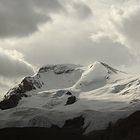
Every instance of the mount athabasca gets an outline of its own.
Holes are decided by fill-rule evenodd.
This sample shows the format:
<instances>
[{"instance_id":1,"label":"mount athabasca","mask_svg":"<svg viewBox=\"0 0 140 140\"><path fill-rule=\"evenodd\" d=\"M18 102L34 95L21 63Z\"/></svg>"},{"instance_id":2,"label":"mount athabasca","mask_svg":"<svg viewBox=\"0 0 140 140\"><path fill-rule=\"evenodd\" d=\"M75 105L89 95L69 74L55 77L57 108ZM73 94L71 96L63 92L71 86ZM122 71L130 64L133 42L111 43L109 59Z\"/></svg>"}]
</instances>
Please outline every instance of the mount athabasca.
<instances>
[{"instance_id":1,"label":"mount athabasca","mask_svg":"<svg viewBox=\"0 0 140 140\"><path fill-rule=\"evenodd\" d=\"M49 128L56 127L60 129L63 128L70 128L74 130L80 131L85 136L89 135L100 130L104 130L109 127L110 124L115 124L118 120L122 120L129 117L134 113L140 110L140 75L133 75L116 69L102 62L98 62L98 61L88 66L84 66L71 64L67 64L47 65L40 68L38 72L33 76L24 78L21 83L16 86L8 91L3 98L0 103L0 129L9 128L37 127L44 128Z\"/></svg>"}]
</instances>

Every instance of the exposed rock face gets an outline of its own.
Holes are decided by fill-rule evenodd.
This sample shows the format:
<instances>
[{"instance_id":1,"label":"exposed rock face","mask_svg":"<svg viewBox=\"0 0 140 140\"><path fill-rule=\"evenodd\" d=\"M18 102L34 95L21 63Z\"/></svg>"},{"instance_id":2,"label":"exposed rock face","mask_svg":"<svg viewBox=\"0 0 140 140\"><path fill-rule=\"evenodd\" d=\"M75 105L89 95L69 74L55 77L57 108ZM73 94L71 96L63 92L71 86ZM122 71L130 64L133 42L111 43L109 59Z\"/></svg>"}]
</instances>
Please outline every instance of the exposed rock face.
<instances>
[{"instance_id":1,"label":"exposed rock face","mask_svg":"<svg viewBox=\"0 0 140 140\"><path fill-rule=\"evenodd\" d=\"M27 77L25 78L24 78L20 84L16 87L15 87L7 92L8 93L4 96L4 100L0 102L0 109L3 109L1 110L12 108L17 106L19 101L23 98L21 97L25 97L29 96L25 93L32 90L35 90L37 88L41 88L42 86L42 84L38 81L31 77Z\"/></svg>"},{"instance_id":2,"label":"exposed rock face","mask_svg":"<svg viewBox=\"0 0 140 140\"><path fill-rule=\"evenodd\" d=\"M84 119L81 115L80 117L76 117L76 118L70 120L66 120L66 121L63 127L65 129L75 129L77 133L78 130L78 133L83 133L84 129L83 128L84 123Z\"/></svg>"},{"instance_id":3,"label":"exposed rock face","mask_svg":"<svg viewBox=\"0 0 140 140\"><path fill-rule=\"evenodd\" d=\"M67 90L66 95L72 95L72 94L69 90L68 92Z\"/></svg>"},{"instance_id":4,"label":"exposed rock face","mask_svg":"<svg viewBox=\"0 0 140 140\"><path fill-rule=\"evenodd\" d=\"M59 97L63 97L61 96L66 95L71 96L72 94L70 91L66 90L59 90L56 92L57 93L53 95L53 98Z\"/></svg>"},{"instance_id":5,"label":"exposed rock face","mask_svg":"<svg viewBox=\"0 0 140 140\"><path fill-rule=\"evenodd\" d=\"M102 62L100 62L102 65L108 69L108 73L112 72L117 73L118 71L118 70L113 68L106 64Z\"/></svg>"},{"instance_id":6,"label":"exposed rock face","mask_svg":"<svg viewBox=\"0 0 140 140\"><path fill-rule=\"evenodd\" d=\"M66 103L66 105L70 105L75 103L76 101L76 97L75 96L72 96L68 97L68 99Z\"/></svg>"},{"instance_id":7,"label":"exposed rock face","mask_svg":"<svg viewBox=\"0 0 140 140\"><path fill-rule=\"evenodd\" d=\"M73 75L70 74L75 73L74 72L79 74L79 77L82 73L83 72L79 69L77 70L80 66L75 65L71 64L65 65L67 64L60 64L56 65L47 65L41 68L40 69L37 74L32 77L28 77L24 78L20 84L13 88L8 91L4 98L0 103L0 109L7 109L12 108L17 106L19 102L22 98L22 97L26 97L28 96L28 92L31 91L38 89L40 89L44 86L47 90L50 86L52 88L51 84L53 83L53 82L57 84L55 86L54 84L54 89L60 88L64 86L65 88L69 83L71 86L76 82L75 78L76 80L75 76L73 79ZM59 80L58 80L61 76L61 81L63 78L63 74L66 74L67 76L66 77L66 83L59 84ZM60 91L56 94L57 98L59 95L59 97L67 92L68 91ZM51 76L52 72L54 77L52 78L49 77L49 73ZM47 82L47 77L48 78L48 82L51 78L51 83ZM67 74L69 74L72 76L67 75ZM56 82L55 80L56 77ZM62 74L62 76L60 75ZM55 81L52 81L53 80Z\"/></svg>"},{"instance_id":8,"label":"exposed rock face","mask_svg":"<svg viewBox=\"0 0 140 140\"><path fill-rule=\"evenodd\" d=\"M140 90L139 81L140 77L128 77L128 81L126 78L127 76L122 72L115 69L111 67L106 64L99 62L97 62L89 67L75 68L73 66L61 65L49 65L42 67L36 75L32 77L25 77L19 85L12 89L5 95L4 100L0 104L0 109L10 109L6 111L0 110L0 128L11 127L45 127L44 129L38 128L36 129L40 132L44 131L49 132L54 132L53 135L55 135L55 133L62 132L62 135L69 134L73 135L75 133L81 136L86 128L85 135L91 132L91 139L98 140L127 140L130 136L131 140L135 140L135 135L140 140L139 133L139 128L140 124L139 121L140 115L136 113L125 119L121 120L114 124L109 121L115 122L118 118L126 117L131 110L135 111L140 107L139 100L139 88ZM27 129L32 131L32 135L36 132L35 128L27 128L21 130L25 131L23 135L27 134ZM128 94L132 99L125 100L125 94ZM45 134L41 139L47 138L48 134ZM69 135L66 135L65 139L69 139ZM109 124L108 128L104 130L100 130L106 128L108 124ZM132 133L134 136L131 136L131 131ZM24 97L30 97L28 98L22 98ZM17 108L11 109L13 107ZM0 136L1 139L1 133Z\"/></svg>"},{"instance_id":9,"label":"exposed rock face","mask_svg":"<svg viewBox=\"0 0 140 140\"><path fill-rule=\"evenodd\" d=\"M15 94L11 95L8 99L4 99L4 100L0 102L0 109L5 110L5 109L9 109L17 106L20 99L21 101L22 97L27 97L27 95L25 94Z\"/></svg>"},{"instance_id":10,"label":"exposed rock face","mask_svg":"<svg viewBox=\"0 0 140 140\"><path fill-rule=\"evenodd\" d=\"M75 70L73 69L75 68L74 65L70 67L71 66L61 65L46 65L48 66L43 66L45 67L40 68L39 73L47 72L50 71L54 71L55 74L61 74L66 73L70 73Z\"/></svg>"}]
</instances>

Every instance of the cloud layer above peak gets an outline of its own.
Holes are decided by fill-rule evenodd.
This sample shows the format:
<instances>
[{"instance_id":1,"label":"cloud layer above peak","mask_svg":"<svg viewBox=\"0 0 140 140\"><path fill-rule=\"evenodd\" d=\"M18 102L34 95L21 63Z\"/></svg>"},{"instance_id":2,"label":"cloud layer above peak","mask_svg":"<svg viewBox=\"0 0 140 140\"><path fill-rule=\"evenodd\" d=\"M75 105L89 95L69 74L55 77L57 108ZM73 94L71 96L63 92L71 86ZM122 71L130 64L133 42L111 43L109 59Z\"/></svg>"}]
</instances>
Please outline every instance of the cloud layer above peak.
<instances>
[{"instance_id":1,"label":"cloud layer above peak","mask_svg":"<svg viewBox=\"0 0 140 140\"><path fill-rule=\"evenodd\" d=\"M0 75L0 86L5 85L3 81L8 81L7 78L19 77L33 73L33 65L36 67L41 67L42 65L56 63L76 63L87 64L92 63L97 60L105 62L114 66L122 66L128 67L134 65L138 65L137 69L138 69L140 60L140 42L139 38L140 34L140 0L67 0L0 0Z\"/></svg>"},{"instance_id":2,"label":"cloud layer above peak","mask_svg":"<svg viewBox=\"0 0 140 140\"><path fill-rule=\"evenodd\" d=\"M27 36L33 33L38 30L38 27L42 25L41 24L51 21L51 17L50 14L54 12L58 12L62 8L60 4L57 0L16 0L0 0L0 22L1 20L0 27L0 36L1 38L14 37L22 37Z\"/></svg>"},{"instance_id":3,"label":"cloud layer above peak","mask_svg":"<svg viewBox=\"0 0 140 140\"><path fill-rule=\"evenodd\" d=\"M31 64L30 64L23 59L23 55L20 53L14 50L5 50L0 48L0 76L9 78L22 77L28 75L30 75L34 73L34 70Z\"/></svg>"},{"instance_id":4,"label":"cloud layer above peak","mask_svg":"<svg viewBox=\"0 0 140 140\"><path fill-rule=\"evenodd\" d=\"M106 19L102 25L102 26L98 27L100 28L100 31L96 34L93 35L93 38L99 40L101 36L106 36L110 37L113 41L115 41L119 42L126 47L127 47L136 55L140 53L140 47L139 49L140 42L140 38L139 40L140 34L140 1L134 0L135 1L127 0L121 5L112 5L109 10L110 12L106 17Z\"/></svg>"},{"instance_id":5,"label":"cloud layer above peak","mask_svg":"<svg viewBox=\"0 0 140 140\"><path fill-rule=\"evenodd\" d=\"M22 78L26 76L33 75L34 73L34 69L32 65L26 61L24 60L23 55L15 50L9 50L0 48L0 98L11 88L17 84L21 79Z\"/></svg>"},{"instance_id":6,"label":"cloud layer above peak","mask_svg":"<svg viewBox=\"0 0 140 140\"><path fill-rule=\"evenodd\" d=\"M139 17L140 9L139 2L136 0L117 0L119 1L111 0L106 1L104 0L88 0L90 1L82 0L38 0L24 0L26 1L18 0L0 0L0 18L2 22L0 26L0 38L17 37L13 39L9 39L15 42L12 48L22 53L29 62L39 66L43 64L50 63L57 63L80 62L88 63L97 59L109 62L115 65L124 65L134 61L135 51L139 45L139 35L140 21ZM120 61L117 57L119 53L124 61ZM109 47L110 49L114 48L111 54L109 52ZM22 39L17 39L21 37L25 37ZM37 51L34 52L35 48ZM133 47L133 52L131 51ZM27 35L31 35L30 37ZM34 34L32 33L37 32Z\"/></svg>"}]
</instances>

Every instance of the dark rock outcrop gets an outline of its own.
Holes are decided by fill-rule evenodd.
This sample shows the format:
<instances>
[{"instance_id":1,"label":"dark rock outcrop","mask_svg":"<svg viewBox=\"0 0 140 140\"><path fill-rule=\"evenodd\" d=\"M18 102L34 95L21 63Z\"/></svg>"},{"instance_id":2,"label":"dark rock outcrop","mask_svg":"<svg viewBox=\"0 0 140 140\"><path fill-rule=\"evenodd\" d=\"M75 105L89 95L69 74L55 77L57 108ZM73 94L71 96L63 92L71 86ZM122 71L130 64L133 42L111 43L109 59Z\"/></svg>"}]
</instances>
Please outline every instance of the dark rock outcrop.
<instances>
[{"instance_id":1,"label":"dark rock outcrop","mask_svg":"<svg viewBox=\"0 0 140 140\"><path fill-rule=\"evenodd\" d=\"M4 110L5 109L9 109L17 106L19 101L23 98L21 97L28 97L27 93L26 95L25 93L29 91L34 90L37 88L41 88L42 87L42 83L41 83L33 78L31 77L27 77L23 79L21 83L12 89L8 91L6 95L5 95L3 100L0 103L0 109Z\"/></svg>"},{"instance_id":2,"label":"dark rock outcrop","mask_svg":"<svg viewBox=\"0 0 140 140\"><path fill-rule=\"evenodd\" d=\"M5 109L9 109L17 106L19 101L23 98L21 97L27 97L27 95L25 94L15 94L11 95L8 99L4 99L4 100L0 102L0 109L5 110Z\"/></svg>"},{"instance_id":3,"label":"dark rock outcrop","mask_svg":"<svg viewBox=\"0 0 140 140\"><path fill-rule=\"evenodd\" d=\"M69 91L67 91L66 94L67 95L71 96L73 94Z\"/></svg>"},{"instance_id":4,"label":"dark rock outcrop","mask_svg":"<svg viewBox=\"0 0 140 140\"><path fill-rule=\"evenodd\" d=\"M41 68L40 68L38 73L42 73L50 71L52 71L56 74L70 73L74 71L74 68L72 68L66 65L61 65L57 64L59 65L48 65Z\"/></svg>"},{"instance_id":5,"label":"dark rock outcrop","mask_svg":"<svg viewBox=\"0 0 140 140\"><path fill-rule=\"evenodd\" d=\"M66 121L63 127L63 129L73 129L76 131L74 132L81 133L81 135L84 131L83 127L84 123L84 117L80 116L81 117L77 117L73 119L67 120Z\"/></svg>"},{"instance_id":6,"label":"dark rock outcrop","mask_svg":"<svg viewBox=\"0 0 140 140\"><path fill-rule=\"evenodd\" d=\"M66 105L70 105L75 103L76 101L76 97L75 96L71 96L69 97L68 98L66 104Z\"/></svg>"}]
</instances>

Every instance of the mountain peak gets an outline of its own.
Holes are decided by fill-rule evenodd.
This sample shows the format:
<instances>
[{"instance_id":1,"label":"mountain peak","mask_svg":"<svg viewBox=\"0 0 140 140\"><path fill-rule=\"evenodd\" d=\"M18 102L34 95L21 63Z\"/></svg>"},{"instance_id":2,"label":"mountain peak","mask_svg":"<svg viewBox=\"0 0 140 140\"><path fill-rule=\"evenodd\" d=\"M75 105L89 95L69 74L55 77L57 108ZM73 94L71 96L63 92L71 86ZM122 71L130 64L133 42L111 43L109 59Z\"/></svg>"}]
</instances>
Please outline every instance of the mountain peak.
<instances>
[{"instance_id":1,"label":"mountain peak","mask_svg":"<svg viewBox=\"0 0 140 140\"><path fill-rule=\"evenodd\" d=\"M96 89L104 86L108 83L114 81L114 75L115 75L117 79L120 73L118 70L117 70L102 62L98 61L97 61L87 67L83 67L79 65L71 64L63 64L47 65L40 68L38 73L32 77L27 77L22 80L20 84L19 84L15 87L9 90L5 96L3 101L1 102L0 103L0 108L2 109L6 109L10 108L15 107L22 98L28 96L32 96L32 93L43 91L47 91L52 90L70 88L72 87L76 89L80 89L83 91L87 91ZM14 99L14 103L13 105L13 101Z\"/></svg>"},{"instance_id":2,"label":"mountain peak","mask_svg":"<svg viewBox=\"0 0 140 140\"><path fill-rule=\"evenodd\" d=\"M119 78L119 77L124 75L124 73L104 63L99 61L96 61L92 64L88 66L90 67L87 67L87 68L83 73L80 79L74 86L76 89L79 89L83 91L87 91L96 89L104 86L108 83L114 82L115 80Z\"/></svg>"},{"instance_id":3,"label":"mountain peak","mask_svg":"<svg viewBox=\"0 0 140 140\"><path fill-rule=\"evenodd\" d=\"M103 62L99 61L96 61L88 67L92 68L91 67L97 68L96 67L100 68L98 67L100 67L108 69L108 71L115 73L120 72L122 72L114 68Z\"/></svg>"},{"instance_id":4,"label":"mountain peak","mask_svg":"<svg viewBox=\"0 0 140 140\"><path fill-rule=\"evenodd\" d=\"M32 77L27 77L23 79L21 83L12 89L6 94L4 99L0 103L0 120L1 124L0 127L13 127L17 126L30 127L55 127L62 128L68 124L68 128L75 128L75 125L71 125L71 120L80 116L84 116L84 122L83 127L85 132L83 133L87 134L92 131L99 129L105 128L109 122L113 122L117 119L128 114L131 110L139 108L140 104L139 100L140 98L139 92L140 86L140 76L132 77L114 68L100 61L97 61L92 64L86 67L64 64L60 65L48 65L41 68L37 74ZM7 111L1 111L7 109ZM15 109L11 109L15 107ZM74 124L76 123L74 120ZM77 130L77 123L76 128Z\"/></svg>"}]
</instances>

